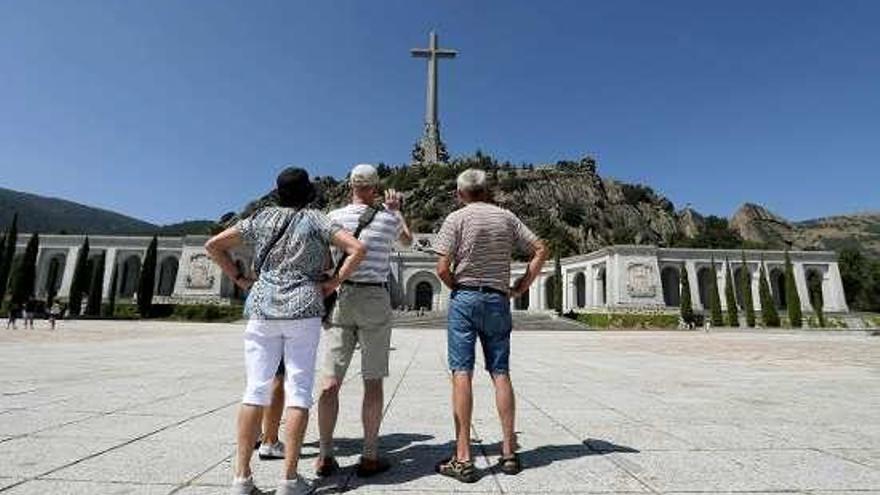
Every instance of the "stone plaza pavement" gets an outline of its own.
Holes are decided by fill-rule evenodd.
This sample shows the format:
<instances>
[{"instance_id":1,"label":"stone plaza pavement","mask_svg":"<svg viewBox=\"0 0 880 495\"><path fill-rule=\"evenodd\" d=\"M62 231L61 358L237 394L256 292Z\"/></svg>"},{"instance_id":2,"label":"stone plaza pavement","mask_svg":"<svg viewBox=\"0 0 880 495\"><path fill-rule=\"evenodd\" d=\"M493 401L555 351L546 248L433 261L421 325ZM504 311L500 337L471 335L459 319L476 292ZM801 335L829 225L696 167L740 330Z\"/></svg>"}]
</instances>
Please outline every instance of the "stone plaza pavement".
<instances>
[{"instance_id":1,"label":"stone plaza pavement","mask_svg":"<svg viewBox=\"0 0 880 495\"><path fill-rule=\"evenodd\" d=\"M343 472L318 484L318 492L405 493L501 492L506 493L731 493L880 493L880 338L857 332L824 333L574 332L515 332L513 375L518 394L518 430L526 470L517 477L505 476L491 467L497 459L499 434L489 383L483 373L476 378L475 455L485 475L474 485L463 485L433 473L433 463L450 451L449 391L444 362L445 340L441 330L395 330L382 444L395 463L393 471L364 482L351 469L359 451L359 380L352 374L343 390L338 449ZM190 324L155 322L62 322L59 331L0 331L0 494L225 494L231 477L234 415L243 384L241 324ZM280 461L254 461L257 483L271 491L281 469ZM308 435L303 474L311 477L317 437L313 416Z\"/></svg>"}]
</instances>

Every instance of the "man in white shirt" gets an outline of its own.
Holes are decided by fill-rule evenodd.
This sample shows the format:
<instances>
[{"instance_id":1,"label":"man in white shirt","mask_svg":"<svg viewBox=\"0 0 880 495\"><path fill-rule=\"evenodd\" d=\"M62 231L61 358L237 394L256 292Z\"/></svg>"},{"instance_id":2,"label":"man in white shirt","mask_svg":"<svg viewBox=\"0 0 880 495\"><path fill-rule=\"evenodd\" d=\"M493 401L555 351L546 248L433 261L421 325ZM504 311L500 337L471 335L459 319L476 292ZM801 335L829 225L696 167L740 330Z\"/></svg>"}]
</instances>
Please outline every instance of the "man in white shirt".
<instances>
[{"instance_id":1,"label":"man in white shirt","mask_svg":"<svg viewBox=\"0 0 880 495\"><path fill-rule=\"evenodd\" d=\"M374 166L361 163L352 170L349 180L352 191L352 202L348 206L332 211L328 216L349 231L354 232L363 213L371 206L379 208L371 222L360 233L359 238L367 248L367 255L358 268L340 288L337 307L331 319L332 325L326 332L321 368L324 377L318 412L320 436L320 453L316 463L316 471L319 476L329 476L339 468L333 453L333 435L339 410L338 393L356 346L360 343L362 376L364 383L363 411L364 443L360 462L357 468L357 476L368 477L388 470L391 464L378 456L378 437L383 405L383 380L388 374L392 314L388 286L391 255L395 240L410 246L412 235L400 211L401 197L394 189L384 193L384 208L376 205L382 198L378 173Z\"/></svg>"}]
</instances>

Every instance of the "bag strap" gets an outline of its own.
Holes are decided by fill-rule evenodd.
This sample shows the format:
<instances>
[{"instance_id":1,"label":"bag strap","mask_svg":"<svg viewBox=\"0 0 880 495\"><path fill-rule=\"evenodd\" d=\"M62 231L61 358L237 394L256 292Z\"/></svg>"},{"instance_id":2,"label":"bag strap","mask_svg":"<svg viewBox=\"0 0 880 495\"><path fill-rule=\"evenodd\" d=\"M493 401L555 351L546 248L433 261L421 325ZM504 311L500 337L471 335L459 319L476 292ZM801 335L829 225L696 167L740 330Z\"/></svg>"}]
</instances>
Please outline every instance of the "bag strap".
<instances>
[{"instance_id":1,"label":"bag strap","mask_svg":"<svg viewBox=\"0 0 880 495\"><path fill-rule=\"evenodd\" d=\"M284 222L279 230L277 230L270 242L266 245L255 262L254 269L258 277L266 260L271 251L288 229L296 213L292 214Z\"/></svg>"},{"instance_id":2,"label":"bag strap","mask_svg":"<svg viewBox=\"0 0 880 495\"><path fill-rule=\"evenodd\" d=\"M354 238L358 238L364 229L372 222L379 210L384 208L372 206L368 206L359 217L358 224L353 234ZM334 276L338 275L341 268L348 255L347 253L343 252L334 269Z\"/></svg>"}]
</instances>

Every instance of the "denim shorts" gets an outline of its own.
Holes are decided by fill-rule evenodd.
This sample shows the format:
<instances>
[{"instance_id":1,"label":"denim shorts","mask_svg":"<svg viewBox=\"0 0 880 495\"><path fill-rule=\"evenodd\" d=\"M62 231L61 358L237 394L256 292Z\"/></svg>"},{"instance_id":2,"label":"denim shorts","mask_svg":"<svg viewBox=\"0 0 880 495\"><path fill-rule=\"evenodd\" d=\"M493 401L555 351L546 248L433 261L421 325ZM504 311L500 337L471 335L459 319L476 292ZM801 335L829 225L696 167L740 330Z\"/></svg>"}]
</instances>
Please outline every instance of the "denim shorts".
<instances>
[{"instance_id":1,"label":"denim shorts","mask_svg":"<svg viewBox=\"0 0 880 495\"><path fill-rule=\"evenodd\" d=\"M454 290L451 295L448 316L447 352L449 369L453 372L460 371L472 372L475 361L475 344L478 337L480 341L487 371L493 374L503 374L509 372L510 338L512 326L509 298L501 294L462 290Z\"/></svg>"}]
</instances>

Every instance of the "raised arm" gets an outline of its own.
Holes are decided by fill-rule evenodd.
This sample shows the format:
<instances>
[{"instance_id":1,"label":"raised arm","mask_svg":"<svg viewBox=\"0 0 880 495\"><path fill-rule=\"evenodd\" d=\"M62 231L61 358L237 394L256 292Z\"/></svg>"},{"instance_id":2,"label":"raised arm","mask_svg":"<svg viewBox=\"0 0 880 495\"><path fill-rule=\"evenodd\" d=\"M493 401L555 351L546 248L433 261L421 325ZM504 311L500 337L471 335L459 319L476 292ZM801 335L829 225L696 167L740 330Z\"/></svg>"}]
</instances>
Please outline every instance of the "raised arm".
<instances>
[{"instance_id":1,"label":"raised arm","mask_svg":"<svg viewBox=\"0 0 880 495\"><path fill-rule=\"evenodd\" d=\"M388 211L397 216L401 226L401 232L398 241L404 246L410 246L413 240L413 236L409 227L401 211L402 199L402 195L394 189L390 189L385 192L385 205Z\"/></svg>"},{"instance_id":2,"label":"raised arm","mask_svg":"<svg viewBox=\"0 0 880 495\"><path fill-rule=\"evenodd\" d=\"M346 257L336 276L328 280L322 284L322 288L324 295L328 295L337 289L341 284L345 280L353 273L366 255L366 247L349 232L340 229L335 233L331 239L332 244L346 255Z\"/></svg>"},{"instance_id":3,"label":"raised arm","mask_svg":"<svg viewBox=\"0 0 880 495\"><path fill-rule=\"evenodd\" d=\"M543 241L537 240L531 244L533 253L527 267L526 273L520 278L516 284L511 290L510 297L514 298L518 297L527 291L531 285L540 273L546 260L549 255L549 251Z\"/></svg>"},{"instance_id":4,"label":"raised arm","mask_svg":"<svg viewBox=\"0 0 880 495\"><path fill-rule=\"evenodd\" d=\"M230 227L209 239L204 246L209 255L219 266L225 275L238 286L244 290L248 290L254 282L253 278L246 277L245 274L241 273L229 253L230 250L242 244L242 239L239 230L235 227Z\"/></svg>"}]
</instances>

